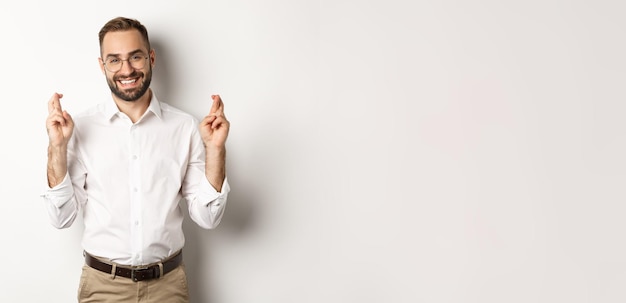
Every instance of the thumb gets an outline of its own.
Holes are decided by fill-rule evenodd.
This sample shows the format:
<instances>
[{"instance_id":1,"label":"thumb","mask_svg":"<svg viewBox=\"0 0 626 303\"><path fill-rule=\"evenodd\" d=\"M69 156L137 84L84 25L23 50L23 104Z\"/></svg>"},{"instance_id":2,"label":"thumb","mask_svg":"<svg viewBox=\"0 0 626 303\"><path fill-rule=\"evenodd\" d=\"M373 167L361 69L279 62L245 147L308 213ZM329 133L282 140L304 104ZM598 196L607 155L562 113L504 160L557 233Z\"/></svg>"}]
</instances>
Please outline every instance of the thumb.
<instances>
[{"instance_id":1,"label":"thumb","mask_svg":"<svg viewBox=\"0 0 626 303\"><path fill-rule=\"evenodd\" d=\"M72 126L74 125L73 120L71 116L68 112L64 110L63 112L63 116L66 122L66 124L68 124Z\"/></svg>"}]
</instances>

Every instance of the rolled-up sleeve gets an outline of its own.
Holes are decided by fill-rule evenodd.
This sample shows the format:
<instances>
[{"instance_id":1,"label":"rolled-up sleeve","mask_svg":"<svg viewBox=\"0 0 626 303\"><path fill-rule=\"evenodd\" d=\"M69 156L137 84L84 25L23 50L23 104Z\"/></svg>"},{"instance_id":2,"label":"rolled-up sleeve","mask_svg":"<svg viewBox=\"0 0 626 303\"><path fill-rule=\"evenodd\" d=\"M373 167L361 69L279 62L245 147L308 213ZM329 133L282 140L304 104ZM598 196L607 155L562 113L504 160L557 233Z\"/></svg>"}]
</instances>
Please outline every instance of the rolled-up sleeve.
<instances>
[{"instance_id":1,"label":"rolled-up sleeve","mask_svg":"<svg viewBox=\"0 0 626 303\"><path fill-rule=\"evenodd\" d=\"M198 191L188 202L190 216L200 227L207 229L212 229L218 226L222 218L227 201L227 199L230 188L227 178L224 181L220 192L213 188L206 178L203 178L198 187Z\"/></svg>"},{"instance_id":2,"label":"rolled-up sleeve","mask_svg":"<svg viewBox=\"0 0 626 303\"><path fill-rule=\"evenodd\" d=\"M46 205L46 209L52 225L57 228L67 228L73 223L77 215L79 207L75 198L73 186L68 173L66 175L61 183L52 188L46 185L42 195L41 195Z\"/></svg>"}]
</instances>

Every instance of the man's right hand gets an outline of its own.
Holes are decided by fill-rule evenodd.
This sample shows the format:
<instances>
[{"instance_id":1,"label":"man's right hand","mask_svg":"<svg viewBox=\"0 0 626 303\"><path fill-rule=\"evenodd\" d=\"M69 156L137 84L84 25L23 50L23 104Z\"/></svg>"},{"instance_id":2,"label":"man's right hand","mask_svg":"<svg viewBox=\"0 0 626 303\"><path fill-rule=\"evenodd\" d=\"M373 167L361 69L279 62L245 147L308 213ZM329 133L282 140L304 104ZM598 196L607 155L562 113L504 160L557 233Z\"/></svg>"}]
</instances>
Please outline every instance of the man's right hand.
<instances>
[{"instance_id":1,"label":"man's right hand","mask_svg":"<svg viewBox=\"0 0 626 303\"><path fill-rule=\"evenodd\" d=\"M49 114L46 123L47 132L49 137L49 144L51 148L66 148L73 131L74 123L68 112L62 110L60 103L60 99L64 96L59 93L55 93L50 99L48 103L48 108Z\"/></svg>"},{"instance_id":2,"label":"man's right hand","mask_svg":"<svg viewBox=\"0 0 626 303\"><path fill-rule=\"evenodd\" d=\"M61 109L60 100L63 95L56 92L51 98L48 103L49 114L46 123L47 132L49 137L47 172L48 184L50 188L54 187L62 182L67 172L67 147L73 131L74 123L70 115Z\"/></svg>"}]
</instances>

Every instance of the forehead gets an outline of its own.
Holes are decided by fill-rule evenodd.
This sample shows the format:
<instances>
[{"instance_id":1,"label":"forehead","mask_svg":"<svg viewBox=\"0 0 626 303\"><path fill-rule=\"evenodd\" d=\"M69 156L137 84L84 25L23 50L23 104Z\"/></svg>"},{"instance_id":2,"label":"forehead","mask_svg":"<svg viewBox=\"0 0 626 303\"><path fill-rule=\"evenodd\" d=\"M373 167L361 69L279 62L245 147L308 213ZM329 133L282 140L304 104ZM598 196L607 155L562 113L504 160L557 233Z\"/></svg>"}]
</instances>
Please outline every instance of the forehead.
<instances>
[{"instance_id":1,"label":"forehead","mask_svg":"<svg viewBox=\"0 0 626 303\"><path fill-rule=\"evenodd\" d=\"M147 48L139 31L134 29L130 30L110 32L105 35L102 42L102 56L105 57L109 55L120 55L127 54L133 52L137 50L141 50L145 52L148 52Z\"/></svg>"}]
</instances>

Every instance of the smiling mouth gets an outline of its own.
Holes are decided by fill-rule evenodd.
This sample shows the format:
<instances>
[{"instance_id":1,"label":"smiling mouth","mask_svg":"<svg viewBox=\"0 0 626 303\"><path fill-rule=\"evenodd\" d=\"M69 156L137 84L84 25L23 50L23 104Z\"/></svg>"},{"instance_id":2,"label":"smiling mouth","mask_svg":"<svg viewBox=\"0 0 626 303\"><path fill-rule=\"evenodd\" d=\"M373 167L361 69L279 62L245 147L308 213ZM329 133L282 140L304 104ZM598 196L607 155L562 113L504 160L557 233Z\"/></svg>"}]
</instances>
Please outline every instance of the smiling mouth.
<instances>
[{"instance_id":1,"label":"smiling mouth","mask_svg":"<svg viewBox=\"0 0 626 303\"><path fill-rule=\"evenodd\" d=\"M138 78L134 78L136 79L129 79L117 80L118 84L119 82L119 87L122 89L128 89L135 88L135 86L137 86L139 82L138 83Z\"/></svg>"},{"instance_id":2,"label":"smiling mouth","mask_svg":"<svg viewBox=\"0 0 626 303\"><path fill-rule=\"evenodd\" d=\"M132 84L136 82L136 79L131 79L133 80L119 80L119 82L125 85L130 84Z\"/></svg>"}]
</instances>

